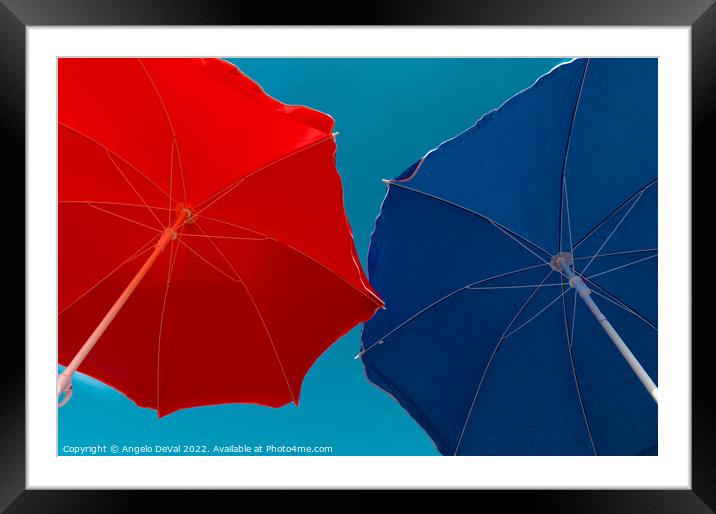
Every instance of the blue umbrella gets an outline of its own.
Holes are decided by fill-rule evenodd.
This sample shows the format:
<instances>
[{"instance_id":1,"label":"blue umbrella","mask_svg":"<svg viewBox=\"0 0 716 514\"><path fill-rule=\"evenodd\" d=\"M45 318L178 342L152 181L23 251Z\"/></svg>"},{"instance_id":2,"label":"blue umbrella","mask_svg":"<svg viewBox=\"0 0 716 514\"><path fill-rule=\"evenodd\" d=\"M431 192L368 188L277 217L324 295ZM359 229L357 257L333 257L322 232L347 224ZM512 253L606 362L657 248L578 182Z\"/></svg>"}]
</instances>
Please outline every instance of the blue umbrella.
<instances>
[{"instance_id":1,"label":"blue umbrella","mask_svg":"<svg viewBox=\"0 0 716 514\"><path fill-rule=\"evenodd\" d=\"M560 65L456 137L441 144L388 184L388 189L372 236L368 261L370 279L387 307L364 325L360 354L369 380L395 398L424 429L444 455L656 455L657 451L657 59L579 59Z\"/></svg>"}]
</instances>

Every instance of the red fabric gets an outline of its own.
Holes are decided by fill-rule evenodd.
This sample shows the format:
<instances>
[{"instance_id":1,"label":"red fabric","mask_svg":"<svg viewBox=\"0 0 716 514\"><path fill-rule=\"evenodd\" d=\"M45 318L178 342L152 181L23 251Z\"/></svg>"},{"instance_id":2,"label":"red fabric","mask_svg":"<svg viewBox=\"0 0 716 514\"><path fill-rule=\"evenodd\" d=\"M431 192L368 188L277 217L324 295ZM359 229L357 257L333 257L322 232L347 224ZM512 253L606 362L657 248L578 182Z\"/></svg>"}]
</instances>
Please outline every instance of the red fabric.
<instances>
[{"instance_id":1,"label":"red fabric","mask_svg":"<svg viewBox=\"0 0 716 514\"><path fill-rule=\"evenodd\" d=\"M321 112L279 103L230 63L213 59L59 59L59 155L59 363L66 366L150 254L163 229L171 225L181 207L188 206L196 216L164 252L79 369L126 394L140 406L157 409L161 416L186 407L223 403L255 403L277 407L299 399L302 379L315 360L341 335L372 316L382 302L370 286L359 263L344 209L340 178L336 170L332 119Z\"/></svg>"}]
</instances>

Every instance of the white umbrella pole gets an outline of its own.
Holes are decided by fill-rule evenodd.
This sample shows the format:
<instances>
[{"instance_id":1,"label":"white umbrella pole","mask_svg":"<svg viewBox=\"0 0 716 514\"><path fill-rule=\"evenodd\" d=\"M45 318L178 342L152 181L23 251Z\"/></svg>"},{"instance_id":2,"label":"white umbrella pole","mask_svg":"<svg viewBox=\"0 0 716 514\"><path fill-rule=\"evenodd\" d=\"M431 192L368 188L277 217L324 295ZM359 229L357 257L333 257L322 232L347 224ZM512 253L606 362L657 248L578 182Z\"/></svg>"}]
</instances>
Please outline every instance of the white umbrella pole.
<instances>
[{"instance_id":1,"label":"white umbrella pole","mask_svg":"<svg viewBox=\"0 0 716 514\"><path fill-rule=\"evenodd\" d=\"M589 308L592 313L639 379L656 403L658 403L658 389L645 370L620 336L598 307L591 297L591 290L587 287L582 278L576 275L565 259L561 259L559 263L563 272L569 279L570 286L575 288L576 291Z\"/></svg>"}]
</instances>

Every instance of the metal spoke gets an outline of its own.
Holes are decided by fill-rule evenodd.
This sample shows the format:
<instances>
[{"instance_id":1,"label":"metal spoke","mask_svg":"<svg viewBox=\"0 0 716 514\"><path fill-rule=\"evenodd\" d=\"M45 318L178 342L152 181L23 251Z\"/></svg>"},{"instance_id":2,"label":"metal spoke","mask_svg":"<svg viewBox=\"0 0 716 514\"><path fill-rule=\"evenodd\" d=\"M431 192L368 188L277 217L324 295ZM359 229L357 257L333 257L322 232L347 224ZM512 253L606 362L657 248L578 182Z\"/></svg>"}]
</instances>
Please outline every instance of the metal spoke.
<instances>
[{"instance_id":1,"label":"metal spoke","mask_svg":"<svg viewBox=\"0 0 716 514\"><path fill-rule=\"evenodd\" d=\"M595 253L595 256L599 254L604 247L608 242L637 204L645 192L643 190L636 198L625 214L622 217ZM579 272L580 276L584 276L586 271L594 260L593 256L581 272Z\"/></svg>"},{"instance_id":2,"label":"metal spoke","mask_svg":"<svg viewBox=\"0 0 716 514\"><path fill-rule=\"evenodd\" d=\"M457 455L461 443L475 405L478 396L488 371L500 346L505 339L505 336L520 315L538 292L540 288L538 288L533 291L508 324L503 333L495 345L478 384L469 409L455 449L454 455ZM551 274L553 270L549 271L542 281L543 284Z\"/></svg>"}]
</instances>

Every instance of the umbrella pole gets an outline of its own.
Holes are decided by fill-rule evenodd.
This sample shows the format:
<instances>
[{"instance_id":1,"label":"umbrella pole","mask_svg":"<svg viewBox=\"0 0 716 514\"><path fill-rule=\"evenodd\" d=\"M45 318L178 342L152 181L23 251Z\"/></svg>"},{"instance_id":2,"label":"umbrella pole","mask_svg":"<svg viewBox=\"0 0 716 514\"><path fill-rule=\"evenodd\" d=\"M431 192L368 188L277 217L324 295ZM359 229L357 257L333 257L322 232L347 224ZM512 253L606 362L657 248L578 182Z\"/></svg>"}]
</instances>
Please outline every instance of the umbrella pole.
<instances>
[{"instance_id":1,"label":"umbrella pole","mask_svg":"<svg viewBox=\"0 0 716 514\"><path fill-rule=\"evenodd\" d=\"M576 275L565 259L561 259L560 265L563 272L569 279L570 286L575 288L575 290L586 304L590 310L631 368L657 404L658 402L658 389L647 373L611 324L604 315L591 297L591 290L585 284L583 280L580 276Z\"/></svg>"},{"instance_id":2,"label":"umbrella pole","mask_svg":"<svg viewBox=\"0 0 716 514\"><path fill-rule=\"evenodd\" d=\"M191 217L191 212L187 209L183 209L172 226L168 228L163 232L152 253L92 333L63 372L57 378L57 400L64 392L65 396L59 404L60 407L68 402L72 394L72 376L119 312L169 243L176 238L178 229Z\"/></svg>"}]
</instances>

